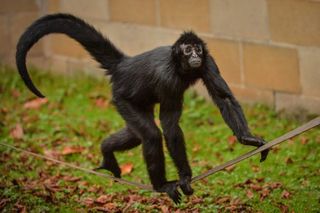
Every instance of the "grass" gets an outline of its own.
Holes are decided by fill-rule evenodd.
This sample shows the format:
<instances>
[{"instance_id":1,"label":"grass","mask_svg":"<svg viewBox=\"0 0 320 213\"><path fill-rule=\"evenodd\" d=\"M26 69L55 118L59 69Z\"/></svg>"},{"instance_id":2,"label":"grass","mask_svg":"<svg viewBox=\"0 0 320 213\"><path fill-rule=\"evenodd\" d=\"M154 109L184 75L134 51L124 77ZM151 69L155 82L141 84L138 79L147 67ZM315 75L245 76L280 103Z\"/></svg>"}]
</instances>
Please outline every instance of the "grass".
<instances>
[{"instance_id":1,"label":"grass","mask_svg":"<svg viewBox=\"0 0 320 213\"><path fill-rule=\"evenodd\" d=\"M258 212L318 212L320 208L320 162L319 158L320 146L320 130L317 128L306 133L273 149L264 163L259 163L259 156L255 156L226 170L194 184L195 194L188 198L184 197L181 205L175 205L165 196L114 183L110 180L65 167L46 161L0 146L0 210L7 212L15 211L48 212L104 211L147 212L185 211L194 212L231 212L235 211ZM15 70L1 66L0 71L0 137L1 142L50 156L87 168L94 168L98 166L101 159L99 148L101 140L125 126L123 121L110 101L110 85L106 79L99 79L85 75L80 72L73 76L62 76L34 70L31 75L35 83L48 98L48 102L41 104L26 88ZM184 111L181 120L181 126L185 133L188 155L195 176L215 166L232 159L252 149L235 142L231 132L223 121L219 112L215 106L189 91L185 95ZM268 107L261 105L243 107L253 133L269 141L302 124L299 120L285 118ZM134 169L122 177L144 183L149 183L144 163L141 154L141 147L116 155L120 165L128 164ZM170 180L177 178L176 171L165 149L167 176ZM25 105L35 100L35 109ZM155 111L159 113L158 105Z\"/></svg>"}]
</instances>

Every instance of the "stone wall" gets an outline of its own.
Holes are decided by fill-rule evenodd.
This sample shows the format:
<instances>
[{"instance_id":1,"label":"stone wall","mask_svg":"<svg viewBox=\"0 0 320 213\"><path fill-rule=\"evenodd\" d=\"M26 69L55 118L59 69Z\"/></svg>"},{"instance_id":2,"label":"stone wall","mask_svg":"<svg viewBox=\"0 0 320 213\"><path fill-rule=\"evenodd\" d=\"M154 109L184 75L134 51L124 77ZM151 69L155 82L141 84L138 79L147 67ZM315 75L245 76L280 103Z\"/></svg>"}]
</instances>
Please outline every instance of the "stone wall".
<instances>
[{"instance_id":1,"label":"stone wall","mask_svg":"<svg viewBox=\"0 0 320 213\"><path fill-rule=\"evenodd\" d=\"M316 0L90 0L18 0L14 1L2 0L0 10L0 59L3 63L14 64L14 48L20 34L33 20L43 15L58 12L67 12L82 17L101 31L107 36L121 49L130 56L153 48L160 45L172 44L183 30L193 29L206 41L221 70L222 74L229 84L238 99L247 102L260 102L273 106L278 110L284 108L288 110L303 108L311 112L320 113L320 1ZM35 46L29 55L28 61L37 66L48 69L64 72L72 72L76 70L81 70L92 73L102 73L94 62L78 43L62 35L50 35ZM202 84L197 84L196 89L203 95L207 96Z\"/></svg>"}]
</instances>

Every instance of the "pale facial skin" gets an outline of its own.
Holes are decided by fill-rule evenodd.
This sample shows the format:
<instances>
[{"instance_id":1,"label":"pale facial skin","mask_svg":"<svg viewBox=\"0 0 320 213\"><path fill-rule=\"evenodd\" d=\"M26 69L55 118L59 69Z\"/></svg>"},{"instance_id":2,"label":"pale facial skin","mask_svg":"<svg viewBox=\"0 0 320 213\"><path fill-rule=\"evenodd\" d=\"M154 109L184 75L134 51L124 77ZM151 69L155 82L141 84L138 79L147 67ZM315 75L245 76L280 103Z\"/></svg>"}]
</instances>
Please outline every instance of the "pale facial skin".
<instances>
[{"instance_id":1,"label":"pale facial skin","mask_svg":"<svg viewBox=\"0 0 320 213\"><path fill-rule=\"evenodd\" d=\"M184 56L187 58L189 66L192 68L197 68L201 66L202 62L202 58L203 50L201 45L197 44L181 44L180 47Z\"/></svg>"}]
</instances>

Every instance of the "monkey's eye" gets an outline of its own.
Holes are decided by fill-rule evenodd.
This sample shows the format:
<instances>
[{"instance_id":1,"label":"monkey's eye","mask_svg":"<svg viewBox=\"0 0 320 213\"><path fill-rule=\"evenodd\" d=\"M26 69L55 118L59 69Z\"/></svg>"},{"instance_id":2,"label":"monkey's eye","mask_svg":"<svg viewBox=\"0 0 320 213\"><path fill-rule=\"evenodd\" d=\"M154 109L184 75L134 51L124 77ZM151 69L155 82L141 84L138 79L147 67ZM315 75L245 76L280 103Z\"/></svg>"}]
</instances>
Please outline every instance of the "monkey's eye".
<instances>
[{"instance_id":1,"label":"monkey's eye","mask_svg":"<svg viewBox=\"0 0 320 213\"><path fill-rule=\"evenodd\" d=\"M192 52L192 47L188 45L184 50L184 54L186 55L190 55Z\"/></svg>"},{"instance_id":2,"label":"monkey's eye","mask_svg":"<svg viewBox=\"0 0 320 213\"><path fill-rule=\"evenodd\" d=\"M200 46L196 46L196 49L195 47L197 54L202 54L202 47Z\"/></svg>"}]
</instances>

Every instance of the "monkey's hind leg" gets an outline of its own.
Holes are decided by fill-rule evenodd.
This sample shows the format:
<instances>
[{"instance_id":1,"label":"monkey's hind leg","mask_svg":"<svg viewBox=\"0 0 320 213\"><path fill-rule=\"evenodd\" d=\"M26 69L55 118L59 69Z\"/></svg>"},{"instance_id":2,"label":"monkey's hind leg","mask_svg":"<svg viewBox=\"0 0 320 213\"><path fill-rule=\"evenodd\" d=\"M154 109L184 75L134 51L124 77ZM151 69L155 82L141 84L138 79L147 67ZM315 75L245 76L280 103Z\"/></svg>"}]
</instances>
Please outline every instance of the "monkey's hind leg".
<instances>
[{"instance_id":1,"label":"monkey's hind leg","mask_svg":"<svg viewBox=\"0 0 320 213\"><path fill-rule=\"evenodd\" d=\"M101 151L103 156L103 160L100 167L96 169L105 169L113 173L114 176L120 178L121 176L121 171L117 161L114 154L114 151L122 151L130 149L135 147L141 144L141 140L134 135L134 133L127 128L125 128L112 135L108 138L103 141L101 145Z\"/></svg>"}]
</instances>

